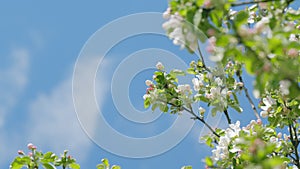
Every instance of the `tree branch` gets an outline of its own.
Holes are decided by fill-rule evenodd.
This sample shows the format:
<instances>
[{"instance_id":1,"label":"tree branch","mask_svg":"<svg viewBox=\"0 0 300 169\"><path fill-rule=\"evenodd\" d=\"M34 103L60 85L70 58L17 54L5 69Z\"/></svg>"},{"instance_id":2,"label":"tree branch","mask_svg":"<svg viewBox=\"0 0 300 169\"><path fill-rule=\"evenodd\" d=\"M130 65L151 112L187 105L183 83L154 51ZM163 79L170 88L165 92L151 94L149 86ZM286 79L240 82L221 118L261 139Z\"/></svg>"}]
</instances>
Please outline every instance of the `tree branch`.
<instances>
[{"instance_id":1,"label":"tree branch","mask_svg":"<svg viewBox=\"0 0 300 169\"><path fill-rule=\"evenodd\" d=\"M239 71L236 73L239 79L239 81L243 83L243 89L245 93L246 97L248 100L250 104L252 109L253 109L254 113L254 115L258 118L256 119L260 119L260 117L256 108L252 99L251 98L247 88L246 87L242 77L240 73L240 71Z\"/></svg>"},{"instance_id":2,"label":"tree branch","mask_svg":"<svg viewBox=\"0 0 300 169\"><path fill-rule=\"evenodd\" d=\"M259 1L249 1L239 2L233 3L230 5L234 7L235 6L241 6L251 4L256 4L266 2L270 2L281 1L279 0L261 0Z\"/></svg>"},{"instance_id":3,"label":"tree branch","mask_svg":"<svg viewBox=\"0 0 300 169\"><path fill-rule=\"evenodd\" d=\"M231 124L231 120L229 116L228 110L226 109L225 108L224 113L225 114L228 124Z\"/></svg>"},{"instance_id":4,"label":"tree branch","mask_svg":"<svg viewBox=\"0 0 300 169\"><path fill-rule=\"evenodd\" d=\"M210 131L214 133L213 134L217 136L218 137L219 137L221 136L217 134L208 123L206 123L204 119L198 116L194 113L191 105L189 105L190 111L187 111L194 116L194 119L196 119L200 121L208 128L209 128Z\"/></svg>"},{"instance_id":5,"label":"tree branch","mask_svg":"<svg viewBox=\"0 0 300 169\"><path fill-rule=\"evenodd\" d=\"M192 119L197 120L198 120L204 124L215 136L220 137L220 134L219 136L207 122L206 124L206 121L202 118L196 115L193 111L192 107L189 104L189 109L183 106L179 108L181 108L186 111L193 116ZM175 104L164 101L160 99L157 100L159 101L169 105L176 107L180 107L176 105Z\"/></svg>"},{"instance_id":6,"label":"tree branch","mask_svg":"<svg viewBox=\"0 0 300 169\"><path fill-rule=\"evenodd\" d=\"M299 160L300 160L299 156L298 149L299 142L296 129L293 124L293 122L290 122L289 127L290 137L293 147L293 148L295 155L295 165L299 168L300 168L300 164Z\"/></svg>"},{"instance_id":7,"label":"tree branch","mask_svg":"<svg viewBox=\"0 0 300 169\"><path fill-rule=\"evenodd\" d=\"M197 48L199 55L200 55L203 66L205 69L206 70L209 72L211 72L208 68L205 63L203 54L202 54L198 41L197 43Z\"/></svg>"}]
</instances>

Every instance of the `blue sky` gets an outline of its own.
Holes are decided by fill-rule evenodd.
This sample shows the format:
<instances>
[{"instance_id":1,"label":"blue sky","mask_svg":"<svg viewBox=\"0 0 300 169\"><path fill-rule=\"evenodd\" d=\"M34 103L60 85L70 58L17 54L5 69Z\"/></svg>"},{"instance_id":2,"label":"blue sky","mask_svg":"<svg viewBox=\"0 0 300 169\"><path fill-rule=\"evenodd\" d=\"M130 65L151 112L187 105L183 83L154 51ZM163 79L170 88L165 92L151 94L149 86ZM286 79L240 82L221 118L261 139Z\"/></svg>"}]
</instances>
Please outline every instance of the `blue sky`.
<instances>
[{"instance_id":1,"label":"blue sky","mask_svg":"<svg viewBox=\"0 0 300 169\"><path fill-rule=\"evenodd\" d=\"M198 141L202 125L197 122L188 134L180 143L170 150L156 156L145 158L130 158L117 155L105 150L90 139L82 129L76 115L72 97L72 78L74 66L81 50L88 39L100 28L117 18L131 14L145 12L164 12L167 7L167 1L156 0L150 1L143 0L121 1L94 1L84 2L74 1L40 2L30 0L17 2L1 2L0 9L0 18L1 22L0 29L1 58L0 65L0 168L7 168L19 149L26 149L26 145L31 142L37 145L43 151L53 151L58 154L62 153L64 149L68 149L81 165L83 169L88 168L95 168L102 158L109 158L111 163L121 165L123 169L178 168L184 165L191 165L195 168L203 168L202 158L210 154L210 150ZM97 102L107 122L116 130L125 135L133 137L144 138L159 134L168 129L176 119L176 116L162 115L154 121L148 124L135 123L125 119L119 112L110 93L110 86L114 72L123 60L135 52L143 49L158 48L172 52L181 57L187 63L193 59L197 59L196 55L191 57L186 51L182 51L164 36L147 34L128 38L114 46L103 59L96 77L96 94ZM137 73L131 82L127 93L129 100L134 108L144 112L142 96L146 88L144 81L151 78L153 69L148 69ZM245 125L250 118L254 118L253 114L248 113L242 121ZM247 83L251 84L250 76ZM116 83L123 84L121 80Z\"/></svg>"}]
</instances>

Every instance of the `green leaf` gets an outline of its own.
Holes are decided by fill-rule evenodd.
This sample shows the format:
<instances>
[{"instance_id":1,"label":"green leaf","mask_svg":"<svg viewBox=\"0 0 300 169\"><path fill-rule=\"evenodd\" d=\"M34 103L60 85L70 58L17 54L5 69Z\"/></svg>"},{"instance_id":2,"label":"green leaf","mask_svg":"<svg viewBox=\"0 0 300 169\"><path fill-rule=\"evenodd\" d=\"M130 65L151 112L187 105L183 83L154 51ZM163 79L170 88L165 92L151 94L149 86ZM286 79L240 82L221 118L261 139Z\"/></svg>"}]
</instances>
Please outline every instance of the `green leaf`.
<instances>
[{"instance_id":1,"label":"green leaf","mask_svg":"<svg viewBox=\"0 0 300 169\"><path fill-rule=\"evenodd\" d=\"M192 169L192 166L184 166L180 169Z\"/></svg>"},{"instance_id":2,"label":"green leaf","mask_svg":"<svg viewBox=\"0 0 300 169\"><path fill-rule=\"evenodd\" d=\"M204 2L204 0L197 0L196 2L197 6L202 6Z\"/></svg>"},{"instance_id":3,"label":"green leaf","mask_svg":"<svg viewBox=\"0 0 300 169\"><path fill-rule=\"evenodd\" d=\"M213 143L212 145L213 139L211 137L207 137L206 139L206 143L209 147L213 147Z\"/></svg>"},{"instance_id":4,"label":"green leaf","mask_svg":"<svg viewBox=\"0 0 300 169\"><path fill-rule=\"evenodd\" d=\"M195 68L188 68L187 71L188 74L196 74L195 70L193 69Z\"/></svg>"},{"instance_id":5,"label":"green leaf","mask_svg":"<svg viewBox=\"0 0 300 169\"><path fill-rule=\"evenodd\" d=\"M98 169L106 169L106 166L103 164L99 164L95 167Z\"/></svg>"},{"instance_id":6,"label":"green leaf","mask_svg":"<svg viewBox=\"0 0 300 169\"><path fill-rule=\"evenodd\" d=\"M41 160L42 163L47 163L54 162L57 157L53 152L48 152L44 154Z\"/></svg>"},{"instance_id":7,"label":"green leaf","mask_svg":"<svg viewBox=\"0 0 300 169\"><path fill-rule=\"evenodd\" d=\"M150 104L150 99L148 97L145 101L144 99L144 107L145 109L149 107L151 103Z\"/></svg>"},{"instance_id":8,"label":"green leaf","mask_svg":"<svg viewBox=\"0 0 300 169\"><path fill-rule=\"evenodd\" d=\"M206 165L209 166L213 166L213 162L211 158L207 157L206 156L205 161Z\"/></svg>"},{"instance_id":9,"label":"green leaf","mask_svg":"<svg viewBox=\"0 0 300 169\"><path fill-rule=\"evenodd\" d=\"M44 163L42 164L45 169L56 169L56 167L49 163Z\"/></svg>"},{"instance_id":10,"label":"green leaf","mask_svg":"<svg viewBox=\"0 0 300 169\"><path fill-rule=\"evenodd\" d=\"M121 169L121 167L116 165L113 165L111 169Z\"/></svg>"},{"instance_id":11,"label":"green leaf","mask_svg":"<svg viewBox=\"0 0 300 169\"><path fill-rule=\"evenodd\" d=\"M29 157L25 156L26 157L16 157L12 163L10 167L10 169L20 169L24 166L28 165L31 161Z\"/></svg>"},{"instance_id":12,"label":"green leaf","mask_svg":"<svg viewBox=\"0 0 300 169\"><path fill-rule=\"evenodd\" d=\"M247 23L248 17L248 13L245 11L239 11L236 15L234 20L237 27L239 27L243 24Z\"/></svg>"},{"instance_id":13,"label":"green leaf","mask_svg":"<svg viewBox=\"0 0 300 169\"><path fill-rule=\"evenodd\" d=\"M185 74L185 72L181 70L175 69L171 71L170 74L176 77L177 76L184 76Z\"/></svg>"},{"instance_id":14,"label":"green leaf","mask_svg":"<svg viewBox=\"0 0 300 169\"><path fill-rule=\"evenodd\" d=\"M215 117L218 111L218 109L219 108L215 107L214 108L213 107L211 111L212 117Z\"/></svg>"},{"instance_id":15,"label":"green leaf","mask_svg":"<svg viewBox=\"0 0 300 169\"><path fill-rule=\"evenodd\" d=\"M109 162L108 159L105 158L101 160L104 165L109 168L110 164L109 166Z\"/></svg>"},{"instance_id":16,"label":"green leaf","mask_svg":"<svg viewBox=\"0 0 300 169\"><path fill-rule=\"evenodd\" d=\"M69 163L69 168L74 169L80 169L80 165L76 163L71 163L70 165Z\"/></svg>"}]
</instances>

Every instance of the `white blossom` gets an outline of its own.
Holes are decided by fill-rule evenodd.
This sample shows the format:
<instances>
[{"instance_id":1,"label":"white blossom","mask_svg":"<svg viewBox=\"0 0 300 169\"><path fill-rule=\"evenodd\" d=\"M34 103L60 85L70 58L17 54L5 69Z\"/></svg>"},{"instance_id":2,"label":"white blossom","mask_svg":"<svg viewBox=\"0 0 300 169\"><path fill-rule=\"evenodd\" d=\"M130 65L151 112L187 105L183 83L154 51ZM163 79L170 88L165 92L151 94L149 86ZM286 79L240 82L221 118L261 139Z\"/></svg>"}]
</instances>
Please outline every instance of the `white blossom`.
<instances>
[{"instance_id":1,"label":"white blossom","mask_svg":"<svg viewBox=\"0 0 300 169\"><path fill-rule=\"evenodd\" d=\"M189 84L185 84L183 85L179 85L177 86L177 90L176 91L182 94L184 94L186 92L191 92L191 89Z\"/></svg>"},{"instance_id":2,"label":"white blossom","mask_svg":"<svg viewBox=\"0 0 300 169\"><path fill-rule=\"evenodd\" d=\"M283 80L279 82L280 86L279 87L280 92L284 95L288 95L290 93L289 88L291 84L291 82L287 80Z\"/></svg>"},{"instance_id":3,"label":"white blossom","mask_svg":"<svg viewBox=\"0 0 300 169\"><path fill-rule=\"evenodd\" d=\"M241 150L238 146L234 145L232 146L234 147L229 150L232 154L233 153L240 152Z\"/></svg>"},{"instance_id":4,"label":"white blossom","mask_svg":"<svg viewBox=\"0 0 300 169\"><path fill-rule=\"evenodd\" d=\"M168 33L168 35L170 39L173 39L173 43L176 45L179 45L181 48L182 49L186 46L188 46L190 50L194 51L197 49L198 45L198 41L197 36L192 32L194 31L187 29L189 28L184 27L184 24L186 24L181 16L177 13L176 13L173 15L169 16L170 12L168 10L164 13L164 17L170 20L166 21L163 25L163 27Z\"/></svg>"},{"instance_id":5,"label":"white blossom","mask_svg":"<svg viewBox=\"0 0 300 169\"><path fill-rule=\"evenodd\" d=\"M255 22L254 18L255 20L256 13L253 11L252 10L249 14L248 22L249 24L253 24Z\"/></svg>"},{"instance_id":6,"label":"white blossom","mask_svg":"<svg viewBox=\"0 0 300 169\"><path fill-rule=\"evenodd\" d=\"M288 141L289 140L289 136L285 134L284 133L284 137L283 135L285 141Z\"/></svg>"},{"instance_id":7,"label":"white blossom","mask_svg":"<svg viewBox=\"0 0 300 169\"><path fill-rule=\"evenodd\" d=\"M149 80L146 80L145 83L148 87L149 86L153 85L153 82Z\"/></svg>"},{"instance_id":8,"label":"white blossom","mask_svg":"<svg viewBox=\"0 0 300 169\"><path fill-rule=\"evenodd\" d=\"M143 94L143 99L146 100L146 99L151 97L151 95L149 94L145 94L144 96Z\"/></svg>"},{"instance_id":9,"label":"white blossom","mask_svg":"<svg viewBox=\"0 0 300 169\"><path fill-rule=\"evenodd\" d=\"M298 39L295 34L291 34L289 38L290 41L298 41Z\"/></svg>"},{"instance_id":10,"label":"white blossom","mask_svg":"<svg viewBox=\"0 0 300 169\"><path fill-rule=\"evenodd\" d=\"M260 114L263 118L264 115L265 117L267 113L268 116L270 110L269 110L272 106L273 105L276 103L274 99L273 99L269 96L265 97L267 98L263 98L263 100L262 100L264 104L264 106L261 106L261 109L264 110L260 112Z\"/></svg>"},{"instance_id":11,"label":"white blossom","mask_svg":"<svg viewBox=\"0 0 300 169\"><path fill-rule=\"evenodd\" d=\"M262 118L267 118L268 116L268 112L266 111L262 111L261 110L260 115Z\"/></svg>"},{"instance_id":12,"label":"white blossom","mask_svg":"<svg viewBox=\"0 0 300 169\"><path fill-rule=\"evenodd\" d=\"M277 135L277 138L281 138L282 137L282 133L280 131Z\"/></svg>"},{"instance_id":13,"label":"white blossom","mask_svg":"<svg viewBox=\"0 0 300 169\"><path fill-rule=\"evenodd\" d=\"M254 27L256 31L256 32L260 33L266 28L268 23L269 23L269 18L267 17L263 17L259 22L258 21Z\"/></svg>"},{"instance_id":14,"label":"white blossom","mask_svg":"<svg viewBox=\"0 0 300 169\"><path fill-rule=\"evenodd\" d=\"M156 68L159 70L163 70L164 69L164 65L160 62L159 61L156 65Z\"/></svg>"},{"instance_id":15,"label":"white blossom","mask_svg":"<svg viewBox=\"0 0 300 169\"><path fill-rule=\"evenodd\" d=\"M204 78L202 74L200 75L199 75L195 78L192 79L192 81L194 88L195 91L199 91L200 90L200 86L201 88L204 84L203 85L203 80Z\"/></svg>"},{"instance_id":16,"label":"white blossom","mask_svg":"<svg viewBox=\"0 0 300 169\"><path fill-rule=\"evenodd\" d=\"M170 7L168 8L167 9L163 14L163 18L165 19L169 19L171 16L171 8Z\"/></svg>"},{"instance_id":17,"label":"white blossom","mask_svg":"<svg viewBox=\"0 0 300 169\"><path fill-rule=\"evenodd\" d=\"M211 93L213 98L217 98L219 95L220 97L221 89L220 87L213 87L210 89L210 93Z\"/></svg>"},{"instance_id":18,"label":"white blossom","mask_svg":"<svg viewBox=\"0 0 300 169\"><path fill-rule=\"evenodd\" d=\"M197 78L193 78L192 80L194 87L194 88L195 91L199 91L200 90L200 86L199 79Z\"/></svg>"},{"instance_id":19,"label":"white blossom","mask_svg":"<svg viewBox=\"0 0 300 169\"><path fill-rule=\"evenodd\" d=\"M212 150L213 155L212 158L213 160L218 161L218 160L228 158L229 152L231 152L233 153L241 151L241 150L238 146L234 145L238 143L239 140L240 142L243 141L239 139L235 140L236 137L239 136L239 132L241 131L240 125L240 121L238 121L234 124L230 124L228 129L225 130L225 135L220 137L219 142L217 147L216 145L216 149ZM234 146L229 150L228 148L231 143Z\"/></svg>"},{"instance_id":20,"label":"white blossom","mask_svg":"<svg viewBox=\"0 0 300 169\"><path fill-rule=\"evenodd\" d=\"M255 89L253 91L253 95L257 100L259 98L260 94L259 90Z\"/></svg>"},{"instance_id":21,"label":"white blossom","mask_svg":"<svg viewBox=\"0 0 300 169\"><path fill-rule=\"evenodd\" d=\"M216 82L218 86L222 86L223 85L223 81L218 77L215 79L215 83Z\"/></svg>"},{"instance_id":22,"label":"white blossom","mask_svg":"<svg viewBox=\"0 0 300 169\"><path fill-rule=\"evenodd\" d=\"M203 107L199 107L199 112L201 115L206 111Z\"/></svg>"},{"instance_id":23,"label":"white blossom","mask_svg":"<svg viewBox=\"0 0 300 169\"><path fill-rule=\"evenodd\" d=\"M234 130L234 131L237 135L239 133L241 129L240 128L240 121L238 121L234 124L230 124L229 127Z\"/></svg>"}]
</instances>

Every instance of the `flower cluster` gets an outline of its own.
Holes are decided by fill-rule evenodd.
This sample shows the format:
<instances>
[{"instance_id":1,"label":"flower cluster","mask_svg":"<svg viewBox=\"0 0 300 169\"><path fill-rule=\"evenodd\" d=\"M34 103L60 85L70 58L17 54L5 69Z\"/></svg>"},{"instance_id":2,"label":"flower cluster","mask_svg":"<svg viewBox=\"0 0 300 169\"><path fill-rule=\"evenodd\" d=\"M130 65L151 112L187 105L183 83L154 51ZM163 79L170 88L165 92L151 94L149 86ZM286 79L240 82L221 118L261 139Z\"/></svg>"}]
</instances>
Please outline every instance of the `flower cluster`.
<instances>
[{"instance_id":1,"label":"flower cluster","mask_svg":"<svg viewBox=\"0 0 300 169\"><path fill-rule=\"evenodd\" d=\"M173 43L176 45L179 45L181 48L182 50L185 46L186 47L192 52L193 52L197 49L198 45L198 40L196 35L195 35L190 27L192 26L188 23L177 13L172 14L170 8L168 8L167 11L165 11L163 15L165 19L168 19L168 21L163 24L163 28L168 32L168 35L170 39L173 39Z\"/></svg>"},{"instance_id":2,"label":"flower cluster","mask_svg":"<svg viewBox=\"0 0 300 169\"><path fill-rule=\"evenodd\" d=\"M217 147L216 145L216 149L212 150L212 154L213 154L212 158L214 162L218 162L216 161L227 159L229 156L229 152L234 153L241 151L240 148L236 147L234 144L230 150L228 149L230 144L233 139L239 136L239 133L241 129L240 126L240 122L238 121L237 120L236 124L232 124L228 125L231 126L222 132L224 132L224 135L219 138L219 141Z\"/></svg>"},{"instance_id":3,"label":"flower cluster","mask_svg":"<svg viewBox=\"0 0 300 169\"><path fill-rule=\"evenodd\" d=\"M212 157L204 159L207 167L218 168L300 168L300 157L298 152L300 141L299 135L300 129L300 96L299 84L300 74L300 24L300 9L296 10L289 8L292 1L281 1L251 2L207 0L203 1L185 0L170 0L170 6L164 14L164 18L168 20L163 26L173 43L187 49L191 52L199 52L201 59L197 61L192 61L186 73L194 75L191 81L192 85L178 83L177 75L184 75L183 71L166 73L162 65L158 66L152 82L146 82L148 89L144 98L146 106L158 107L165 112L177 113L183 110L187 110L191 114L193 119L198 120L202 123L211 131L211 135L205 136L207 145L214 148ZM240 127L240 122L231 123L232 110L242 112L240 101L242 91L257 119L245 127ZM218 112L224 113L229 125L227 129L215 129L208 124L204 117L209 114L213 116ZM206 35L208 44L206 48L210 59L216 63L215 68L208 67L205 63L205 58L197 44L198 40L205 42L201 37L201 33ZM253 76L253 93L257 101L261 100L258 106L252 98L247 88L249 83L242 78L244 71ZM193 111L190 105L195 102L207 103L210 111L206 111L203 107L199 107L198 114ZM158 99L163 99L163 104L156 105ZM241 6L246 8L237 10L236 6ZM183 168L192 168L188 166Z\"/></svg>"},{"instance_id":4,"label":"flower cluster","mask_svg":"<svg viewBox=\"0 0 300 169\"><path fill-rule=\"evenodd\" d=\"M10 166L10 169L19 169L23 167L33 168L36 169L40 167L38 166L44 166L42 167L47 168L56 169L55 165L56 166L62 166L63 168L80 169L80 167L76 162L76 160L69 155L67 155L68 151L64 151L63 155L60 157L51 152L43 153L39 151L37 151L37 147L31 143L30 142L27 146L27 147L29 151L27 155L25 154L23 150L18 150L19 157L16 157Z\"/></svg>"},{"instance_id":5,"label":"flower cluster","mask_svg":"<svg viewBox=\"0 0 300 169\"><path fill-rule=\"evenodd\" d=\"M228 128L224 130L220 129L219 132L221 136L216 139L218 143L212 151L212 157L208 158L209 167L219 166L222 168L227 168L232 165L238 168L240 167L245 168L252 166L251 160L256 160L256 167L268 168L271 167L283 167L287 165L290 161L286 156L291 149L292 145L287 142L289 140L289 136L285 135L285 133L283 137L281 132L277 134L272 128L262 125L262 121L259 119L255 121L253 120L245 127L240 128L240 122L238 121L234 124L230 124ZM281 161L281 163L275 164L266 164L258 162L264 160L266 158ZM261 156L261 153L265 154L265 156ZM260 157L256 158L258 154ZM234 157L234 161L233 162L232 157ZM203 139L207 139L207 137Z\"/></svg>"},{"instance_id":6,"label":"flower cluster","mask_svg":"<svg viewBox=\"0 0 300 169\"><path fill-rule=\"evenodd\" d=\"M237 98L237 95L244 86L243 82L240 82L235 79L234 76L240 69L240 64L230 61L222 68L219 67L214 69L210 68L204 67L202 62L198 60L198 63L194 62L190 62L190 67L187 72L196 76L192 80L193 88L196 93L194 96L194 101L202 101L208 103L213 106L212 113L214 116L216 112L221 112L225 111L230 107L241 113L242 109L238 104L239 102Z\"/></svg>"}]
</instances>

